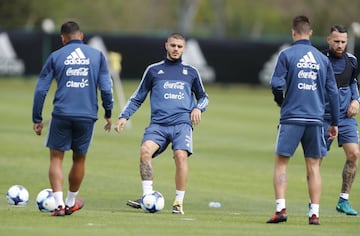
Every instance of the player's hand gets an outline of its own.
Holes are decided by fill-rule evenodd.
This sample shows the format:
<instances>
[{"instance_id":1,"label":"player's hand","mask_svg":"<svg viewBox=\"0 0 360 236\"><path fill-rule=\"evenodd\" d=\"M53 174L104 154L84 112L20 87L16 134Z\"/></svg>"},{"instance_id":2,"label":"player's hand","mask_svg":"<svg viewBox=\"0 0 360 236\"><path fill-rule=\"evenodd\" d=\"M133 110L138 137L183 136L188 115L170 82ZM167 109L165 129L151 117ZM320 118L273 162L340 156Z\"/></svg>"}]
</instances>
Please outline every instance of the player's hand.
<instances>
[{"instance_id":1,"label":"player's hand","mask_svg":"<svg viewBox=\"0 0 360 236\"><path fill-rule=\"evenodd\" d=\"M43 123L36 123L33 125L33 129L37 135L41 135L43 127Z\"/></svg>"},{"instance_id":2,"label":"player's hand","mask_svg":"<svg viewBox=\"0 0 360 236\"><path fill-rule=\"evenodd\" d=\"M281 90L279 90L274 88L273 87L272 92L274 96L274 100L279 107L281 107L284 99L283 95L283 91Z\"/></svg>"},{"instance_id":3,"label":"player's hand","mask_svg":"<svg viewBox=\"0 0 360 236\"><path fill-rule=\"evenodd\" d=\"M112 119L110 118L104 118L106 119L106 123L104 127L104 129L105 131L110 132L112 125Z\"/></svg>"},{"instance_id":4,"label":"player's hand","mask_svg":"<svg viewBox=\"0 0 360 236\"><path fill-rule=\"evenodd\" d=\"M114 127L114 129L116 132L120 132L124 129L127 122L127 119L123 118L120 118L116 123Z\"/></svg>"},{"instance_id":5,"label":"player's hand","mask_svg":"<svg viewBox=\"0 0 360 236\"><path fill-rule=\"evenodd\" d=\"M328 140L329 138L329 140L333 140L337 137L338 133L338 127L336 126L329 126L328 132L329 136Z\"/></svg>"},{"instance_id":6,"label":"player's hand","mask_svg":"<svg viewBox=\"0 0 360 236\"><path fill-rule=\"evenodd\" d=\"M201 110L197 108L193 109L190 115L190 118L193 125L198 125L200 123L201 119Z\"/></svg>"},{"instance_id":7,"label":"player's hand","mask_svg":"<svg viewBox=\"0 0 360 236\"><path fill-rule=\"evenodd\" d=\"M347 111L347 115L348 117L352 117L357 115L359 111L359 102L356 100L352 100L349 106Z\"/></svg>"}]
</instances>

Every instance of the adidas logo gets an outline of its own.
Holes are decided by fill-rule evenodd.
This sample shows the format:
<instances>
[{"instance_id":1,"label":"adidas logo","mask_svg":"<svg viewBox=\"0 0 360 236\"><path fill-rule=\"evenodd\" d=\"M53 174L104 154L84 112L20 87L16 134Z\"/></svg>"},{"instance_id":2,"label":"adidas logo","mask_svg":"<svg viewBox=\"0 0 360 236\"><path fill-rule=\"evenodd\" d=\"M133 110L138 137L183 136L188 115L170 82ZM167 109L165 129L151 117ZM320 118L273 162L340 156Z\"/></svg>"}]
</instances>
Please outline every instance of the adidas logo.
<instances>
[{"instance_id":1,"label":"adidas logo","mask_svg":"<svg viewBox=\"0 0 360 236\"><path fill-rule=\"evenodd\" d=\"M9 37L7 33L0 33L0 75L20 75L24 73L25 69L25 65L22 59L17 58L17 56Z\"/></svg>"},{"instance_id":2,"label":"adidas logo","mask_svg":"<svg viewBox=\"0 0 360 236\"><path fill-rule=\"evenodd\" d=\"M65 65L89 65L90 63L90 59L85 57L85 56L81 49L80 48L76 48L73 52L71 52L69 56L68 56L64 62Z\"/></svg>"},{"instance_id":3,"label":"adidas logo","mask_svg":"<svg viewBox=\"0 0 360 236\"><path fill-rule=\"evenodd\" d=\"M320 69L320 65L318 64L317 63L314 56L310 50L309 52L302 57L297 64L297 67L300 68L306 68L319 70Z\"/></svg>"},{"instance_id":4,"label":"adidas logo","mask_svg":"<svg viewBox=\"0 0 360 236\"><path fill-rule=\"evenodd\" d=\"M165 71L162 70L158 71L157 75L158 74L164 74L164 72Z\"/></svg>"}]
</instances>

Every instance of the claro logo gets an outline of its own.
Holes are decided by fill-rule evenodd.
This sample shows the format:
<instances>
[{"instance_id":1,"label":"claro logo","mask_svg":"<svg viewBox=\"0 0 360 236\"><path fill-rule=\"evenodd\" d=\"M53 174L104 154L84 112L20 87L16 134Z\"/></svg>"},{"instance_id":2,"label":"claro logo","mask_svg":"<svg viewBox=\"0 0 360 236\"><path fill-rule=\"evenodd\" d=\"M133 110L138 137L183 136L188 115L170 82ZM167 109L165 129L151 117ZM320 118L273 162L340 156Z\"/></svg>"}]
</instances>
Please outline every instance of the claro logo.
<instances>
[{"instance_id":1,"label":"claro logo","mask_svg":"<svg viewBox=\"0 0 360 236\"><path fill-rule=\"evenodd\" d=\"M181 100L185 98L185 94L181 92L177 93L179 94L166 93L164 94L164 98L167 99L177 100Z\"/></svg>"},{"instance_id":2,"label":"claro logo","mask_svg":"<svg viewBox=\"0 0 360 236\"><path fill-rule=\"evenodd\" d=\"M89 86L88 81L87 79L82 79L82 81L78 82L70 80L71 81L67 81L66 86L66 87L71 88L84 88L88 86Z\"/></svg>"}]
</instances>

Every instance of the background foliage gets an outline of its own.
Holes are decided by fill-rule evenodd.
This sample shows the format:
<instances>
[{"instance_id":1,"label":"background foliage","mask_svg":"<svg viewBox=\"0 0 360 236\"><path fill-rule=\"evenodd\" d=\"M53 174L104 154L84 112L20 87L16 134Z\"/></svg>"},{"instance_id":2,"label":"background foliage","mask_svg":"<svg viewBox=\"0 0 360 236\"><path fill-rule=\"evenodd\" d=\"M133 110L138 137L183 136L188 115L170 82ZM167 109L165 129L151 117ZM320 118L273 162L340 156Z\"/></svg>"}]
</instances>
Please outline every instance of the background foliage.
<instances>
[{"instance_id":1,"label":"background foliage","mask_svg":"<svg viewBox=\"0 0 360 236\"><path fill-rule=\"evenodd\" d=\"M54 20L57 30L64 20L74 19L81 23L83 31L141 34L166 34L170 31L183 31L194 36L211 37L249 37L253 38L288 35L291 20L295 15L304 14L310 17L313 23L314 36L322 36L327 34L330 24L340 23L349 26L352 22L359 21L360 0L300 0L296 1L284 0L160 0L66 0L1 0L0 5L0 29L23 28L30 30L37 29L44 18L50 18Z\"/></svg>"}]
</instances>

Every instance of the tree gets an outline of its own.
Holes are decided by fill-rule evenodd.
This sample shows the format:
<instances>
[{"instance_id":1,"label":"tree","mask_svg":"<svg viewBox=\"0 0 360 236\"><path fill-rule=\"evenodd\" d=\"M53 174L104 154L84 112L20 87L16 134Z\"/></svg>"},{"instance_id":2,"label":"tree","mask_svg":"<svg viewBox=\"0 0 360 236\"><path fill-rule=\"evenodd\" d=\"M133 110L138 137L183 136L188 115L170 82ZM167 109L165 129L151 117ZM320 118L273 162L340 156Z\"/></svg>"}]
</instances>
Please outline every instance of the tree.
<instances>
[{"instance_id":1,"label":"tree","mask_svg":"<svg viewBox=\"0 0 360 236\"><path fill-rule=\"evenodd\" d=\"M254 39L272 36L288 36L292 19L295 15L304 14L311 19L315 36L322 36L327 35L328 29L332 24L339 23L349 26L353 22L358 20L358 9L360 9L360 0L348 0L345 4L341 4L337 1L319 0L300 0L296 1L282 0L159 0L104 0L100 1L86 0L0 0L0 29L20 28L29 30L36 29L44 18L50 18L54 20L57 28L66 20L72 19L79 22L83 31L138 34L167 34L173 31L179 31L189 35L204 37L245 37Z\"/></svg>"}]
</instances>

